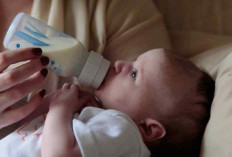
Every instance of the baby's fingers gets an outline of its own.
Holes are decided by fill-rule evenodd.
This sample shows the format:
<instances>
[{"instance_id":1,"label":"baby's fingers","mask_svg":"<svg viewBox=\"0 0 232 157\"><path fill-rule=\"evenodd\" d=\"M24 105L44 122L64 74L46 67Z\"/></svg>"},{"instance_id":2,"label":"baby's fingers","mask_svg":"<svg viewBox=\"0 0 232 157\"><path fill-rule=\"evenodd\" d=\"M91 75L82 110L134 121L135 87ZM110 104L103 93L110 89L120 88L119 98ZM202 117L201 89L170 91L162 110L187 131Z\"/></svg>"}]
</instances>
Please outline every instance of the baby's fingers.
<instances>
[{"instance_id":1,"label":"baby's fingers","mask_svg":"<svg viewBox=\"0 0 232 157\"><path fill-rule=\"evenodd\" d=\"M78 92L79 88L77 85L73 84L71 84L70 87L71 90L77 92Z\"/></svg>"},{"instance_id":2,"label":"baby's fingers","mask_svg":"<svg viewBox=\"0 0 232 157\"><path fill-rule=\"evenodd\" d=\"M95 99L97 99L98 98L93 98L88 102L87 106L90 106L99 108L103 108L103 107L99 101Z\"/></svg>"},{"instance_id":3,"label":"baby's fingers","mask_svg":"<svg viewBox=\"0 0 232 157\"><path fill-rule=\"evenodd\" d=\"M87 95L83 96L83 97L79 99L79 103L81 106L88 102L91 98L91 96L90 95Z\"/></svg>"},{"instance_id":4,"label":"baby's fingers","mask_svg":"<svg viewBox=\"0 0 232 157\"><path fill-rule=\"evenodd\" d=\"M75 111L80 112L83 108L87 106L87 102L91 99L91 96L90 95L86 95L82 97L81 97L78 102L79 105L75 106L77 107L75 110Z\"/></svg>"},{"instance_id":5,"label":"baby's fingers","mask_svg":"<svg viewBox=\"0 0 232 157\"><path fill-rule=\"evenodd\" d=\"M24 105L13 109L7 110L0 114L0 128L2 128L6 126L10 125L16 122L21 120L26 117L36 109L41 102L46 92L44 89L37 92L37 93L28 103Z\"/></svg>"}]
</instances>

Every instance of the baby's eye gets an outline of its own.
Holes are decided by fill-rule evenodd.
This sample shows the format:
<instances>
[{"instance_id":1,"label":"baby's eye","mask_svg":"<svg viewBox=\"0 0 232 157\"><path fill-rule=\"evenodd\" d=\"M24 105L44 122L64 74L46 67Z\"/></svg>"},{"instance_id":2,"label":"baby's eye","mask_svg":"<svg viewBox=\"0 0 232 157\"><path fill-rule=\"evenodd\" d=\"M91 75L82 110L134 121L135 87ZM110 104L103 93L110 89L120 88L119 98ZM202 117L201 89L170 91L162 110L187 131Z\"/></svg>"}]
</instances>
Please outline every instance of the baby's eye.
<instances>
[{"instance_id":1,"label":"baby's eye","mask_svg":"<svg viewBox=\"0 0 232 157\"><path fill-rule=\"evenodd\" d=\"M137 74L137 70L133 70L131 74L132 77L135 78L136 78Z\"/></svg>"}]
</instances>

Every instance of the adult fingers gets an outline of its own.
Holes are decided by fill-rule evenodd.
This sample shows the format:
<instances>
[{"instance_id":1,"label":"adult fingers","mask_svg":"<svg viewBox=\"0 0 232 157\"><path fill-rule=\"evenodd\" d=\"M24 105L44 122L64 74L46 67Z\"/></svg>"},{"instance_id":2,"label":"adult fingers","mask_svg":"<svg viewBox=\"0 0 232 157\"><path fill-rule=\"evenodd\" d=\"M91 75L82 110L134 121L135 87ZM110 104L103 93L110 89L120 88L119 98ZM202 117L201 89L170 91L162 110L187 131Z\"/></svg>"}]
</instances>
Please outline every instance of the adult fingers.
<instances>
[{"instance_id":1,"label":"adult fingers","mask_svg":"<svg viewBox=\"0 0 232 157\"><path fill-rule=\"evenodd\" d=\"M47 69L42 69L41 71L36 73L29 78L23 82L5 91L0 93L0 112L4 110L8 107L12 105L26 96L32 91L39 87L42 82L47 74Z\"/></svg>"},{"instance_id":2,"label":"adult fingers","mask_svg":"<svg viewBox=\"0 0 232 157\"><path fill-rule=\"evenodd\" d=\"M4 127L12 124L26 117L36 109L41 102L46 92L44 89L43 90L39 90L35 96L26 104L22 106L12 109L5 111L1 114L0 115L0 129Z\"/></svg>"},{"instance_id":3,"label":"adult fingers","mask_svg":"<svg viewBox=\"0 0 232 157\"><path fill-rule=\"evenodd\" d=\"M4 71L9 65L22 61L24 61L32 59L37 57L41 55L42 54L42 50L39 48L24 48L15 50L8 51L4 51L0 53L0 72Z\"/></svg>"},{"instance_id":4,"label":"adult fingers","mask_svg":"<svg viewBox=\"0 0 232 157\"><path fill-rule=\"evenodd\" d=\"M31 61L27 63L13 69L9 71L5 72L4 71L1 75L0 73L0 92L10 88L23 81L30 76L36 72L40 70L49 63L49 58L44 56L43 57L31 60Z\"/></svg>"}]
</instances>

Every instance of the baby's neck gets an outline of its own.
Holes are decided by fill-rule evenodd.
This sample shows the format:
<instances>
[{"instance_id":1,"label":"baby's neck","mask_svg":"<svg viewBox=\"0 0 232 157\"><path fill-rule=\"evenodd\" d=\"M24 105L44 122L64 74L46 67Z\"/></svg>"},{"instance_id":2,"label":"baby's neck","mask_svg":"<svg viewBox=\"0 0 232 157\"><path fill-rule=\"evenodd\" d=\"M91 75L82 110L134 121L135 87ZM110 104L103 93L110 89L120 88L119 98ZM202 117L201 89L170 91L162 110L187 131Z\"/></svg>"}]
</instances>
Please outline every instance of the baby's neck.
<instances>
[{"instance_id":1,"label":"baby's neck","mask_svg":"<svg viewBox=\"0 0 232 157\"><path fill-rule=\"evenodd\" d=\"M98 99L95 95L93 99L93 100L96 105L97 103L97 107L105 109L105 108L102 103L100 99Z\"/></svg>"}]
</instances>

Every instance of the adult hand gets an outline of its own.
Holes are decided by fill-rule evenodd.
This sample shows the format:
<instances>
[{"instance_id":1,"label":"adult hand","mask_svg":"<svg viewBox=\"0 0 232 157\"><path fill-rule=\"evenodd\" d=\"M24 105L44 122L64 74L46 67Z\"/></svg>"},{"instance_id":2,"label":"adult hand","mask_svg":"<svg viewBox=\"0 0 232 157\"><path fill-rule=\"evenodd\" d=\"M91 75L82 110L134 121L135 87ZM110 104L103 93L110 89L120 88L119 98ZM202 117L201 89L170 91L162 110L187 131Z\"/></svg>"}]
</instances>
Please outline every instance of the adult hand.
<instances>
[{"instance_id":1,"label":"adult hand","mask_svg":"<svg viewBox=\"0 0 232 157\"><path fill-rule=\"evenodd\" d=\"M24 118L37 108L46 92L45 90L39 90L37 93L28 103L16 108L8 109L14 104L26 96L32 91L38 88L41 84L45 78L48 72L46 68L44 68L49 62L48 57L41 56L42 50L39 48L26 48L10 51L4 51L0 53L0 128L7 126L16 122ZM12 64L16 63L22 61L30 61L17 67L13 69L8 70L7 68Z\"/></svg>"}]
</instances>

